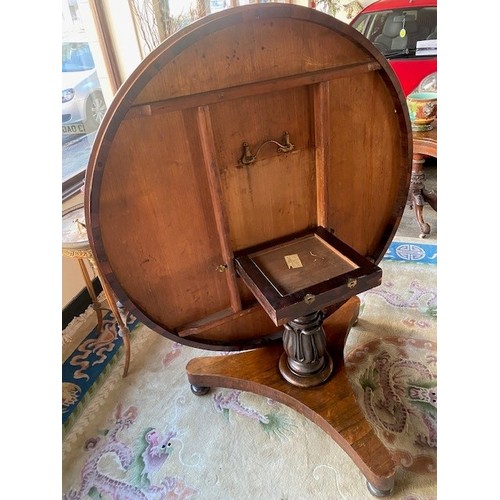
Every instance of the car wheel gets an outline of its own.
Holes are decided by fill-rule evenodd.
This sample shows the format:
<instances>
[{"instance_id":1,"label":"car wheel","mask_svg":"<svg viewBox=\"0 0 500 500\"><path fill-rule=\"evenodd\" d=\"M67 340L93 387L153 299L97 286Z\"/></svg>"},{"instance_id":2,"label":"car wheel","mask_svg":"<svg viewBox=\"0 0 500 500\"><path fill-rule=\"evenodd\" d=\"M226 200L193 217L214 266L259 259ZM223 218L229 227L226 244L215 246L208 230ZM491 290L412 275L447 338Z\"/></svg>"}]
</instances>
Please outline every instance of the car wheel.
<instances>
[{"instance_id":1,"label":"car wheel","mask_svg":"<svg viewBox=\"0 0 500 500\"><path fill-rule=\"evenodd\" d=\"M91 132L97 129L101 122L105 113L107 108L103 96L101 92L95 92L88 98L86 108L86 121L85 125L87 132Z\"/></svg>"}]
</instances>

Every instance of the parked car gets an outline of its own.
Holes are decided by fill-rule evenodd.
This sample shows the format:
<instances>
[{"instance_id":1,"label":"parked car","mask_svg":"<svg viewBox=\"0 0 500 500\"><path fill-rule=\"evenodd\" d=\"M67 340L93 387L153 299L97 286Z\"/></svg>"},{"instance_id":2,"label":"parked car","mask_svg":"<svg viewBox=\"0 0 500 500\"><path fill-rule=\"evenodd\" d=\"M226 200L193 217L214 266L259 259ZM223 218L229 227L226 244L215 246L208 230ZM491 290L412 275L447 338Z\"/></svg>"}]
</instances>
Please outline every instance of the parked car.
<instances>
[{"instance_id":1,"label":"parked car","mask_svg":"<svg viewBox=\"0 0 500 500\"><path fill-rule=\"evenodd\" d=\"M62 134L86 134L97 129L107 108L102 92L89 44L85 42L63 42L62 47Z\"/></svg>"},{"instance_id":2,"label":"parked car","mask_svg":"<svg viewBox=\"0 0 500 500\"><path fill-rule=\"evenodd\" d=\"M378 0L364 8L353 20L350 24L370 40L388 60L400 82L405 96L414 91L422 80L430 74L437 71L437 0Z\"/></svg>"}]
</instances>

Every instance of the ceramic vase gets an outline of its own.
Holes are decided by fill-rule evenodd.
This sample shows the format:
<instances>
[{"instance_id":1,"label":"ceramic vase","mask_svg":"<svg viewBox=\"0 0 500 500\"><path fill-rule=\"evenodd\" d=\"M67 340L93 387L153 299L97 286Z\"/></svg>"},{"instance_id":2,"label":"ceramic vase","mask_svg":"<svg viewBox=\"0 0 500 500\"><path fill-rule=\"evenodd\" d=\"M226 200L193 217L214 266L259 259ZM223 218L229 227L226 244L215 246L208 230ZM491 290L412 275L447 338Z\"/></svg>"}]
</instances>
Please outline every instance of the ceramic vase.
<instances>
[{"instance_id":1,"label":"ceramic vase","mask_svg":"<svg viewBox=\"0 0 500 500\"><path fill-rule=\"evenodd\" d=\"M424 131L431 130L437 117L437 93L429 92L415 92L407 95L407 103L412 129L414 131Z\"/></svg>"}]
</instances>

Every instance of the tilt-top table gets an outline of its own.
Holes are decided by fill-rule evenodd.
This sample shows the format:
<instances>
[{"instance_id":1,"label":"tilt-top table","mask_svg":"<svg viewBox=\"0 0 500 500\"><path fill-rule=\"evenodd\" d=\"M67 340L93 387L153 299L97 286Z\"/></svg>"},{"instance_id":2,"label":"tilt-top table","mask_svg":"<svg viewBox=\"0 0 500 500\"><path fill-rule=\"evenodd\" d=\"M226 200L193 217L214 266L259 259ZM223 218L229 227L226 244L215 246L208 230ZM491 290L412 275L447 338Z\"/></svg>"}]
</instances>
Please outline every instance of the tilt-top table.
<instances>
[{"instance_id":1,"label":"tilt-top table","mask_svg":"<svg viewBox=\"0 0 500 500\"><path fill-rule=\"evenodd\" d=\"M357 404L343 364L343 344L359 312L359 293L379 285L383 277L378 265L395 234L407 201L411 171L412 137L405 97L385 58L358 31L322 12L291 4L267 3L231 8L203 18L169 37L146 58L118 91L97 133L86 174L85 211L89 240L100 271L120 301L141 322L169 340L204 350L246 352L191 360L185 369L194 393L201 395L214 386L236 388L267 396L294 408L325 430L352 459L365 476L373 495L391 494L397 466Z\"/></svg>"}]
</instances>

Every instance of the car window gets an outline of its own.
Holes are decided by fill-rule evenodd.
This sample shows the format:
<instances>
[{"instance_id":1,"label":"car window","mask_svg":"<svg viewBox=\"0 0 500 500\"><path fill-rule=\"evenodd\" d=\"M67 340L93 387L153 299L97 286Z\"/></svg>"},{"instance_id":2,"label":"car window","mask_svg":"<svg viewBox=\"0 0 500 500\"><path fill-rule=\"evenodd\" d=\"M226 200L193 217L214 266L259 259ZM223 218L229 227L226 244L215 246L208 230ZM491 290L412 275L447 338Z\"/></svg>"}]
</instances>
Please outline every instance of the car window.
<instances>
[{"instance_id":1,"label":"car window","mask_svg":"<svg viewBox=\"0 0 500 500\"><path fill-rule=\"evenodd\" d=\"M424 41L437 38L437 10L434 6L415 9L397 9L361 14L351 25L369 39L384 55L404 55L408 57L418 56L417 49Z\"/></svg>"}]
</instances>

